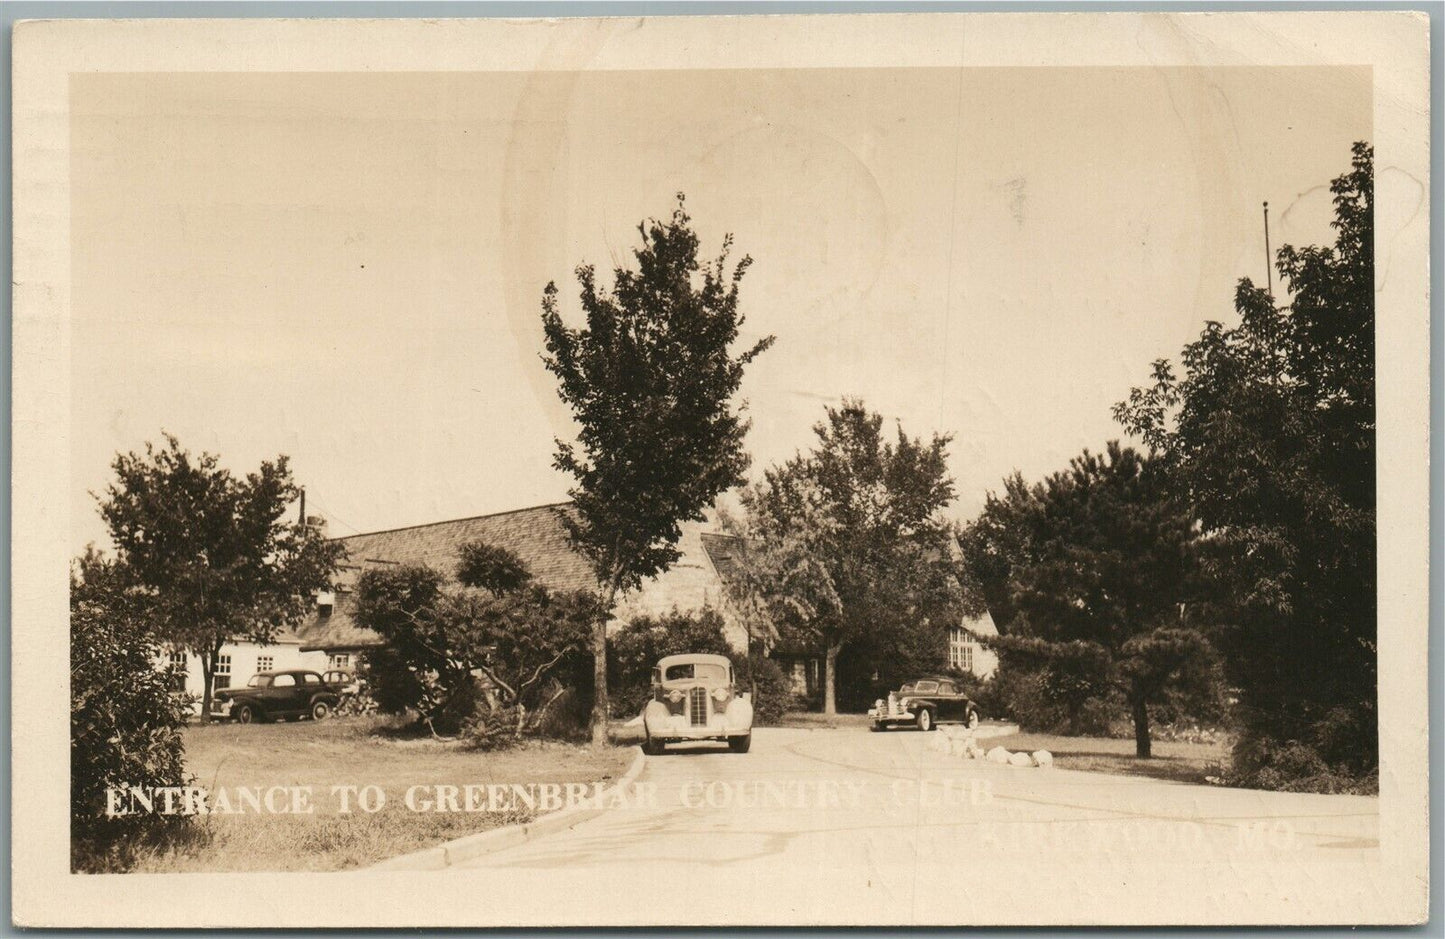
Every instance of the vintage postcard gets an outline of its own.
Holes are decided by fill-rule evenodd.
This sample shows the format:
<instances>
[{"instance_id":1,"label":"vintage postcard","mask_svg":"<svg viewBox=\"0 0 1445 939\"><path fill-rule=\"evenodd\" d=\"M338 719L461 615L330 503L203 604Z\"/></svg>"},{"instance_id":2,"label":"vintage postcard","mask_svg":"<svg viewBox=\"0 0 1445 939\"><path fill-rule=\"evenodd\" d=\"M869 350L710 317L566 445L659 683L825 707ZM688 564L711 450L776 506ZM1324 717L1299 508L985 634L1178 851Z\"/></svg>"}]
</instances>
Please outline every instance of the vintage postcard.
<instances>
[{"instance_id":1,"label":"vintage postcard","mask_svg":"<svg viewBox=\"0 0 1445 939\"><path fill-rule=\"evenodd\" d=\"M406 20L65 20L21 22L14 31L13 908L23 925L133 927L1398 924L1422 922L1428 905L1427 767L1429 22L1419 13L969 14Z\"/></svg>"}]
</instances>

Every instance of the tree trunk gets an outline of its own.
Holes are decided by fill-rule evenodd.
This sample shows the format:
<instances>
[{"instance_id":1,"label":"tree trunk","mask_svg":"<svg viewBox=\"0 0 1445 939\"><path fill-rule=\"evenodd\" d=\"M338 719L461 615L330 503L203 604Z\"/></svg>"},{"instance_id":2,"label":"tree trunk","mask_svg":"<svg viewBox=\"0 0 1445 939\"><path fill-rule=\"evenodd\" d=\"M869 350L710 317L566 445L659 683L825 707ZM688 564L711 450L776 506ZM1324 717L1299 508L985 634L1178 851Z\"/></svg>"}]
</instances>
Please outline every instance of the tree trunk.
<instances>
[{"instance_id":1,"label":"tree trunk","mask_svg":"<svg viewBox=\"0 0 1445 939\"><path fill-rule=\"evenodd\" d=\"M211 720L211 705L213 690L213 680L215 664L218 652L204 652L200 655L203 672L203 692L201 705L200 722L208 724Z\"/></svg>"},{"instance_id":2,"label":"tree trunk","mask_svg":"<svg viewBox=\"0 0 1445 939\"><path fill-rule=\"evenodd\" d=\"M837 711L836 700L836 664L838 655L842 648L842 644L830 645L826 646L825 665L824 715L836 715Z\"/></svg>"},{"instance_id":3,"label":"tree trunk","mask_svg":"<svg viewBox=\"0 0 1445 939\"><path fill-rule=\"evenodd\" d=\"M607 643L606 630L618 588L618 576L614 575L606 587L603 602L593 629L591 640L591 649L594 660L594 704L592 714L591 739L592 745L605 745L608 741L609 701L607 683Z\"/></svg>"},{"instance_id":4,"label":"tree trunk","mask_svg":"<svg viewBox=\"0 0 1445 939\"><path fill-rule=\"evenodd\" d=\"M1135 699L1132 706L1137 758L1151 758L1151 745L1149 719L1146 699L1141 696Z\"/></svg>"}]
</instances>

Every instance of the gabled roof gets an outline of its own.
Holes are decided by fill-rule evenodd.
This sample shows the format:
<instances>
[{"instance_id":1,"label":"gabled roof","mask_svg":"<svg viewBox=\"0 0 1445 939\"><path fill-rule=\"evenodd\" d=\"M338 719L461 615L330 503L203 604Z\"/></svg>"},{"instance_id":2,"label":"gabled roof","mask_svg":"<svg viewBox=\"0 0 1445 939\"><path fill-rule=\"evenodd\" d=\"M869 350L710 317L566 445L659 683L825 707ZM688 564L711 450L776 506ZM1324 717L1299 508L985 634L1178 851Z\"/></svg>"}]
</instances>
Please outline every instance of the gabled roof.
<instances>
[{"instance_id":1,"label":"gabled roof","mask_svg":"<svg viewBox=\"0 0 1445 939\"><path fill-rule=\"evenodd\" d=\"M730 590L736 587L739 573L735 555L744 547L742 538L736 535L708 532L703 532L699 537L708 560L725 587ZM760 638L777 642L780 637L776 626L770 622L765 623L766 635ZM752 626L747 626L750 631L754 630Z\"/></svg>"},{"instance_id":2,"label":"gabled roof","mask_svg":"<svg viewBox=\"0 0 1445 939\"><path fill-rule=\"evenodd\" d=\"M571 503L559 503L488 515L336 538L347 554L338 571L336 601L329 615L313 614L297 629L304 650L361 648L383 644L379 635L356 624L350 616L353 598L349 591L364 570L404 565L425 565L453 578L463 544L480 540L514 552L527 566L536 581L552 590L595 589L597 582L589 562L571 546L563 521L564 513L571 511Z\"/></svg>"},{"instance_id":3,"label":"gabled roof","mask_svg":"<svg viewBox=\"0 0 1445 939\"><path fill-rule=\"evenodd\" d=\"M995 637L1000 635L996 625L988 610L984 610L979 616L965 617L960 627L978 637Z\"/></svg>"}]
</instances>

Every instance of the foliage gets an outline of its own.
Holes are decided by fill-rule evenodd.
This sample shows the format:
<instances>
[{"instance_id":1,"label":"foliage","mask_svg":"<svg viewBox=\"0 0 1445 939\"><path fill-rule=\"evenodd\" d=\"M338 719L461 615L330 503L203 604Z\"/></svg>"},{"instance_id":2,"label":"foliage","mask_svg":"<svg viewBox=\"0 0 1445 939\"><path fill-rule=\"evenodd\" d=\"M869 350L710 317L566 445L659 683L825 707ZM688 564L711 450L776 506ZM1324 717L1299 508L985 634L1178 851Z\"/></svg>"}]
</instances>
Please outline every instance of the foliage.
<instances>
[{"instance_id":1,"label":"foliage","mask_svg":"<svg viewBox=\"0 0 1445 939\"><path fill-rule=\"evenodd\" d=\"M985 559L979 579L1000 580L1007 585L1008 633L993 642L1005 668L1033 672L1027 693L1038 695L1036 703L1014 702L1032 726L1075 733L1096 733L1110 724L1118 697L1128 705L1134 722L1138 756L1150 756L1149 707L1170 695L1194 694L1204 701L1219 693L1213 650L1205 634L1186 616L1198 592L1192 519L1185 504L1174 496L1160 464L1114 442L1102 456L1085 451L1064 470L1029 488L1013 479L1002 499L991 494L981 518L966 535L966 557Z\"/></svg>"},{"instance_id":2,"label":"foliage","mask_svg":"<svg viewBox=\"0 0 1445 939\"><path fill-rule=\"evenodd\" d=\"M918 647L920 630L939 637L967 611L967 597L953 559L953 530L940 514L953 499L954 487L946 468L948 437L935 435L929 443L906 435L900 426L893 442L884 438L881 415L868 411L861 401L848 400L839 408L827 408L826 420L815 426L815 448L765 472L764 480L743 491L742 500L746 516L738 533L746 548L735 555L742 585L763 601L785 644L804 649L822 649L825 658L824 711L836 714L838 657L845 648L855 652L853 673L868 676Z\"/></svg>"},{"instance_id":3,"label":"foliage","mask_svg":"<svg viewBox=\"0 0 1445 939\"><path fill-rule=\"evenodd\" d=\"M127 870L140 846L173 837L185 823L181 817L149 814L112 818L105 816L107 789L128 786L141 788L186 785L188 780L183 763L184 749L181 731L185 723L188 702L169 690L170 675L155 666L163 652L146 615L146 598L129 585L114 561L106 561L92 549L74 563L70 583L70 694L71 698L70 803L73 865L78 871Z\"/></svg>"},{"instance_id":4,"label":"foliage","mask_svg":"<svg viewBox=\"0 0 1445 939\"><path fill-rule=\"evenodd\" d=\"M566 686L562 679L574 676L584 651L588 625L595 615L595 599L586 592L552 592L534 582L519 557L491 545L464 545L460 572L472 583L453 584L441 573L422 565L365 571L357 583L356 620L386 638L387 647L369 656L372 691L382 709L394 713L413 708L433 733L453 733L472 722L480 710L511 710L515 735L533 731ZM492 729L502 717L487 716L479 726Z\"/></svg>"},{"instance_id":5,"label":"foliage","mask_svg":"<svg viewBox=\"0 0 1445 939\"><path fill-rule=\"evenodd\" d=\"M571 408L579 426L577 446L558 440L555 466L577 481L570 494L577 512L565 520L573 543L590 559L602 588L602 602L591 631L594 666L593 742L605 742L607 717L606 626L618 591L635 585L675 563L681 522L699 519L720 493L741 483L749 459L742 446L748 424L732 406L746 366L774 341L768 336L735 355L731 349L745 320L738 308L739 284L751 261L747 256L729 270L730 235L713 263L698 262L699 240L680 201L669 222L648 221L638 226L643 245L633 252L638 270L616 267L611 292L600 286L591 265L576 268L586 326L570 328L561 317L555 284L547 284L542 314L547 352L544 365L558 378L560 398Z\"/></svg>"},{"instance_id":6,"label":"foliage","mask_svg":"<svg viewBox=\"0 0 1445 939\"><path fill-rule=\"evenodd\" d=\"M495 595L499 595L516 592L532 580L532 576L525 563L511 550L482 541L463 544L460 551L456 577L460 583L485 590Z\"/></svg>"},{"instance_id":7,"label":"foliage","mask_svg":"<svg viewBox=\"0 0 1445 939\"><path fill-rule=\"evenodd\" d=\"M742 686L751 692L754 712L754 724L760 726L771 726L779 724L787 712L800 709L800 701L792 690L792 683L779 664L772 659L761 655L756 655L750 659L744 659L739 680Z\"/></svg>"},{"instance_id":8,"label":"foliage","mask_svg":"<svg viewBox=\"0 0 1445 939\"><path fill-rule=\"evenodd\" d=\"M1236 326L1211 321L1181 355L1182 375L1167 359L1154 363L1152 384L1135 390L1114 409L1117 419L1158 453L1202 524L1204 569L1219 588L1217 613L1230 679L1239 688L1242 735L1235 763L1240 772L1270 765L1269 783L1319 775L1295 746L1310 750L1333 771L1352 776L1374 772L1377 756L1373 183L1372 148L1356 143L1351 170L1333 181L1336 241L1333 247L1280 248L1275 259L1286 301L1283 305L1245 278L1235 291ZM1285 761L1254 754L1295 754Z\"/></svg>"},{"instance_id":9,"label":"foliage","mask_svg":"<svg viewBox=\"0 0 1445 939\"><path fill-rule=\"evenodd\" d=\"M118 454L112 464L116 478L100 499L100 511L118 553L117 574L140 592L143 614L161 642L200 656L203 669L202 717L208 716L216 661L224 643L243 638L262 644L272 641L280 630L296 623L310 609L314 592L328 587L341 549L312 525L282 521L299 494L284 455L242 478L235 477L211 454L191 455L174 436L166 435L166 447L146 446L144 454Z\"/></svg>"}]
</instances>

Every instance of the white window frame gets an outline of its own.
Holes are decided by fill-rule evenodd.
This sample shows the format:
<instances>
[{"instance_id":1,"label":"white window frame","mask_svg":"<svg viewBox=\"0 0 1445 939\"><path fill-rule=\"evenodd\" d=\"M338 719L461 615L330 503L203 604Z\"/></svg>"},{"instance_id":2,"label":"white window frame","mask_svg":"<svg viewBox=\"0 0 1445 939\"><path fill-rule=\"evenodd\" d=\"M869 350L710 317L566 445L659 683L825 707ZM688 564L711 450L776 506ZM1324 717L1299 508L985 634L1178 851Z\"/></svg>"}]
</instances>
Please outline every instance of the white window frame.
<instances>
[{"instance_id":1,"label":"white window frame","mask_svg":"<svg viewBox=\"0 0 1445 939\"><path fill-rule=\"evenodd\" d=\"M189 671L189 655L183 650L171 650L167 656L167 668L170 673L171 685L171 690L176 693L185 693Z\"/></svg>"},{"instance_id":2,"label":"white window frame","mask_svg":"<svg viewBox=\"0 0 1445 939\"><path fill-rule=\"evenodd\" d=\"M973 673L976 657L976 648L978 644L968 632L960 627L950 630L948 657L950 667L964 672Z\"/></svg>"},{"instance_id":3,"label":"white window frame","mask_svg":"<svg viewBox=\"0 0 1445 939\"><path fill-rule=\"evenodd\" d=\"M333 653L329 654L329 669L348 670L352 669L352 658L351 653Z\"/></svg>"},{"instance_id":4,"label":"white window frame","mask_svg":"<svg viewBox=\"0 0 1445 939\"><path fill-rule=\"evenodd\" d=\"M232 675L232 661L230 653L218 653L213 676L213 690L218 690L229 688Z\"/></svg>"},{"instance_id":5,"label":"white window frame","mask_svg":"<svg viewBox=\"0 0 1445 939\"><path fill-rule=\"evenodd\" d=\"M258 655L256 669L257 672L264 672L273 670L275 666L274 661L274 655Z\"/></svg>"}]
</instances>

